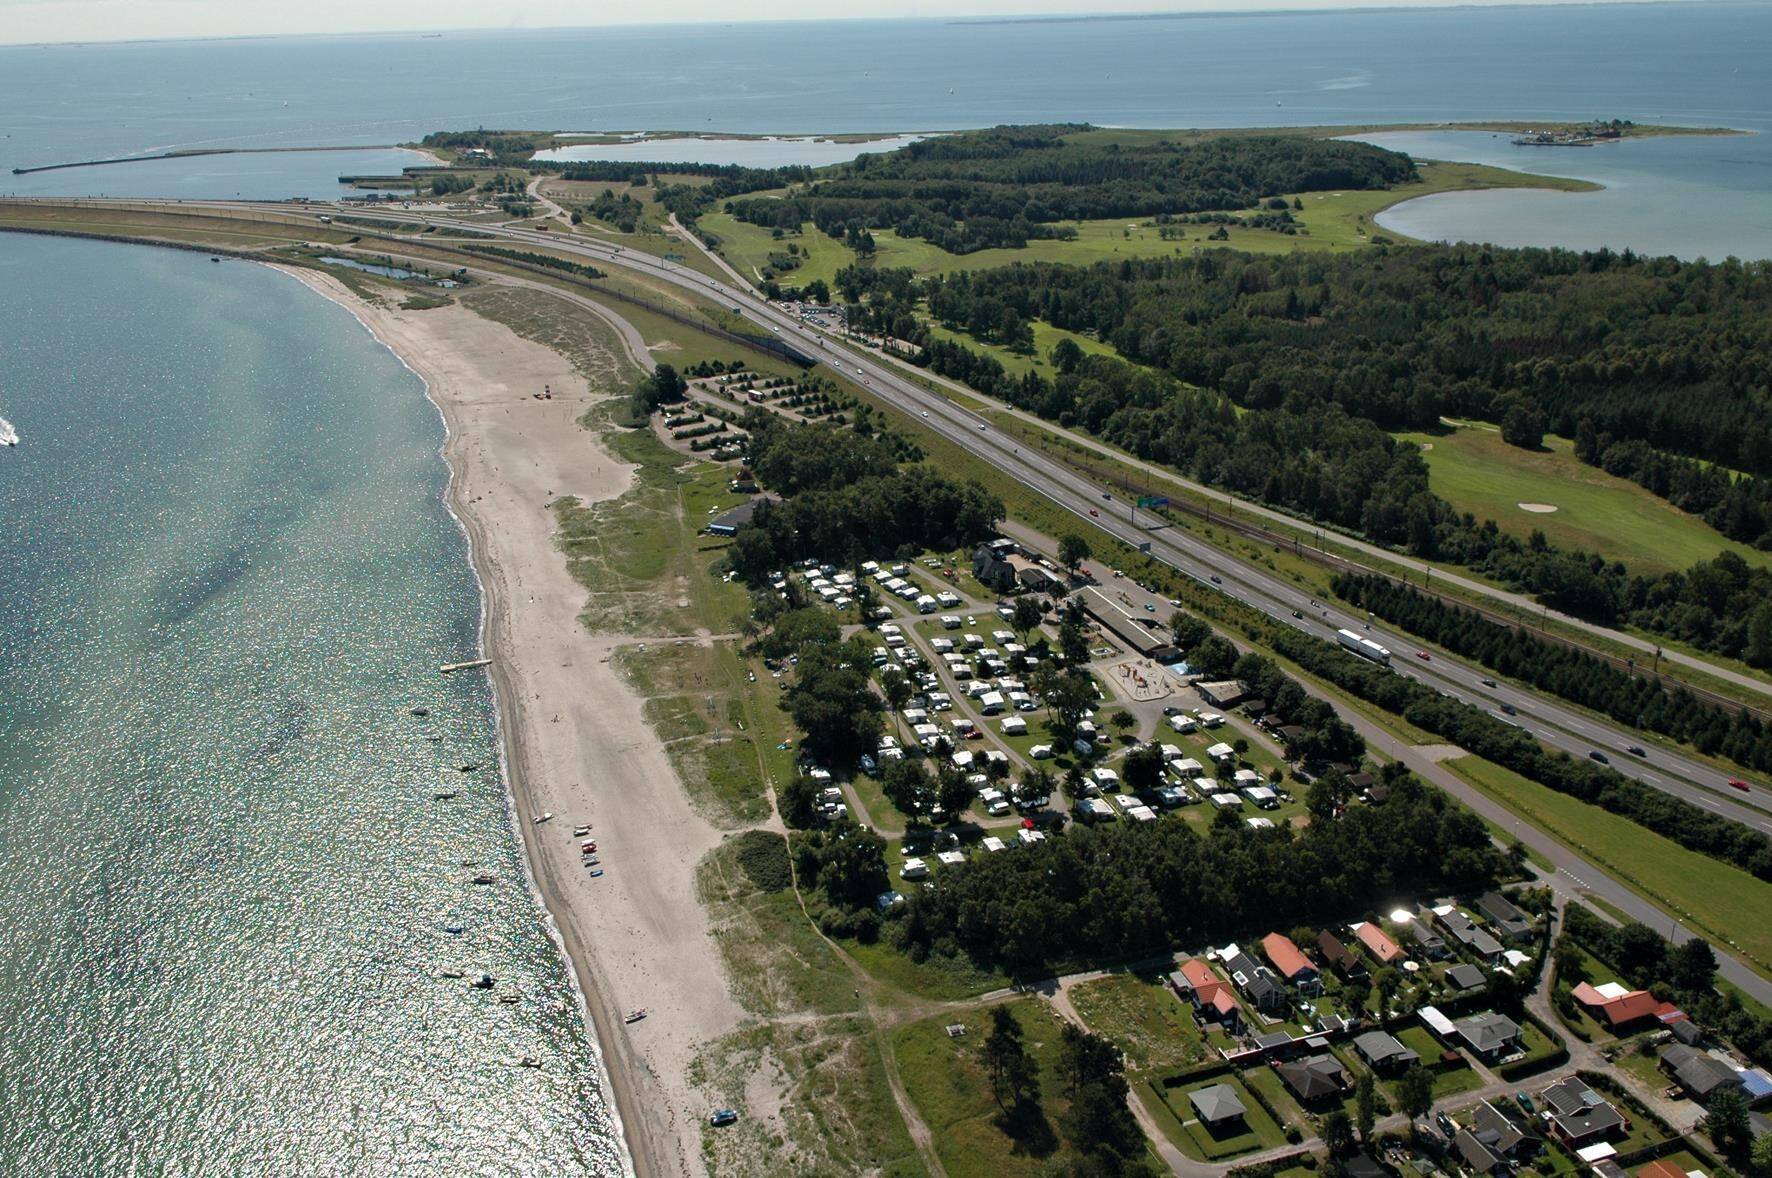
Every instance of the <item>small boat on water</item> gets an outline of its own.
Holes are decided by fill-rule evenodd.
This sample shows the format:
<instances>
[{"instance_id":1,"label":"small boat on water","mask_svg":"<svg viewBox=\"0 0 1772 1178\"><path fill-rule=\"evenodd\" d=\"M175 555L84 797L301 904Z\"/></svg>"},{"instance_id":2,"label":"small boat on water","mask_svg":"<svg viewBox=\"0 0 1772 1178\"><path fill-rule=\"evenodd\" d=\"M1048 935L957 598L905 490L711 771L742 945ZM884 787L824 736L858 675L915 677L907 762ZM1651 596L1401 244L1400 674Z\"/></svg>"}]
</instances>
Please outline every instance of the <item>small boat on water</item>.
<instances>
[{"instance_id":1,"label":"small boat on water","mask_svg":"<svg viewBox=\"0 0 1772 1178\"><path fill-rule=\"evenodd\" d=\"M455 799L458 795L457 791L436 791L433 796L434 800L440 801L451 800Z\"/></svg>"},{"instance_id":2,"label":"small boat on water","mask_svg":"<svg viewBox=\"0 0 1772 1178\"><path fill-rule=\"evenodd\" d=\"M482 973L475 978L470 984L475 988L480 989L491 989L495 983L495 979L489 974Z\"/></svg>"},{"instance_id":3,"label":"small boat on water","mask_svg":"<svg viewBox=\"0 0 1772 1178\"><path fill-rule=\"evenodd\" d=\"M421 706L410 708L409 714L415 717L425 717L429 715L429 709Z\"/></svg>"},{"instance_id":4,"label":"small boat on water","mask_svg":"<svg viewBox=\"0 0 1772 1178\"><path fill-rule=\"evenodd\" d=\"M20 439L19 434L11 423L0 417L0 446L18 446Z\"/></svg>"},{"instance_id":5,"label":"small boat on water","mask_svg":"<svg viewBox=\"0 0 1772 1178\"><path fill-rule=\"evenodd\" d=\"M647 1017L648 1013L647 1008L638 1008L629 1012L624 1018L624 1022L628 1024L633 1024Z\"/></svg>"},{"instance_id":6,"label":"small boat on water","mask_svg":"<svg viewBox=\"0 0 1772 1178\"><path fill-rule=\"evenodd\" d=\"M477 885L485 886L496 882L496 877L490 874L485 873L481 873L474 876L472 882Z\"/></svg>"},{"instance_id":7,"label":"small boat on water","mask_svg":"<svg viewBox=\"0 0 1772 1178\"><path fill-rule=\"evenodd\" d=\"M467 763L459 766L459 771L463 773L468 773L476 771L480 766L476 763Z\"/></svg>"},{"instance_id":8,"label":"small boat on water","mask_svg":"<svg viewBox=\"0 0 1772 1178\"><path fill-rule=\"evenodd\" d=\"M447 979L461 979L466 977L465 972L457 969L447 969L442 971L441 976Z\"/></svg>"},{"instance_id":9,"label":"small boat on water","mask_svg":"<svg viewBox=\"0 0 1772 1178\"><path fill-rule=\"evenodd\" d=\"M461 935L465 930L463 926L457 924L445 925L443 931L450 935Z\"/></svg>"},{"instance_id":10,"label":"small boat on water","mask_svg":"<svg viewBox=\"0 0 1772 1178\"><path fill-rule=\"evenodd\" d=\"M509 994L501 995L498 1000L500 1004L509 1005L513 1005L521 1002L521 995L513 993Z\"/></svg>"},{"instance_id":11,"label":"small boat on water","mask_svg":"<svg viewBox=\"0 0 1772 1178\"><path fill-rule=\"evenodd\" d=\"M518 1061L518 1065L525 1068L539 1069L542 1065L540 1059L534 1056L524 1055Z\"/></svg>"}]
</instances>

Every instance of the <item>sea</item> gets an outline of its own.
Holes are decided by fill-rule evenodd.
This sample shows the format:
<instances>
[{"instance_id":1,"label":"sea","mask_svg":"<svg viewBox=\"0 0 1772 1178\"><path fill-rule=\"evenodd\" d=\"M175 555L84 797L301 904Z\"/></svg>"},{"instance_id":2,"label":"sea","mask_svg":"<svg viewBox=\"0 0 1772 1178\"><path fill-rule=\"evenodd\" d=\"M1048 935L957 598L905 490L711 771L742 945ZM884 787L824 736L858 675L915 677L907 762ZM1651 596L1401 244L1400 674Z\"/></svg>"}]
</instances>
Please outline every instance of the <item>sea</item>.
<instances>
[{"instance_id":1,"label":"sea","mask_svg":"<svg viewBox=\"0 0 1772 1178\"><path fill-rule=\"evenodd\" d=\"M23 437L0 455L0 1174L610 1174L625 1165L593 1035L525 872L500 769L495 705L483 676L438 676L437 664L476 654L481 603L462 531L444 505L443 427L416 377L337 307L265 267L143 247L0 234L0 411ZM1414 237L1772 258L1772 5L1700 2L1086 19L851 21L0 47L0 193L264 198L337 195L339 173L392 171L418 158L389 146L446 127L757 135L696 148L737 163L838 159L871 145L818 143L817 132L924 133L1009 122L1079 121L1118 126L1334 125L1360 135L1375 124L1613 117L1757 132L1565 149L1516 148L1496 135L1430 130L1379 139L1423 158L1464 159L1596 180L1602 192L1448 194L1398 205L1382 222ZM10 168L200 147L352 146L353 151L203 156L10 176ZM492 974L491 994L442 973Z\"/></svg>"}]
</instances>

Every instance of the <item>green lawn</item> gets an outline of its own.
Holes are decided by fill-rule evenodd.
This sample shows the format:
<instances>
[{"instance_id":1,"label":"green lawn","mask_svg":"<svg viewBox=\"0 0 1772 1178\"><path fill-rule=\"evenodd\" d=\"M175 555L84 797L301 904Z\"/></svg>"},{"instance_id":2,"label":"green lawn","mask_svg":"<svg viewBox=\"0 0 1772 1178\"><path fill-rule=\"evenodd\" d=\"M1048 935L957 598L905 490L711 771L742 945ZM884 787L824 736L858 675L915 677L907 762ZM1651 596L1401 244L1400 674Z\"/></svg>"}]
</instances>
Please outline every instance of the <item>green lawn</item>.
<instances>
[{"instance_id":1,"label":"green lawn","mask_svg":"<svg viewBox=\"0 0 1772 1178\"><path fill-rule=\"evenodd\" d=\"M1259 1150L1285 1145L1284 1130L1267 1114L1238 1076L1228 1073L1185 1085L1166 1087L1154 1080L1138 1087L1147 1106L1167 1136L1185 1153L1198 1160L1216 1161ZM1189 1099L1189 1094L1219 1084L1228 1085L1247 1111L1241 1122L1212 1131L1199 1122Z\"/></svg>"},{"instance_id":2,"label":"green lawn","mask_svg":"<svg viewBox=\"0 0 1772 1178\"><path fill-rule=\"evenodd\" d=\"M1698 517L1679 510L1635 484L1577 461L1570 440L1547 435L1543 451L1530 452L1505 443L1494 428L1473 424L1442 434L1399 434L1401 440L1432 447L1423 453L1430 471L1430 488L1457 508L1494 521L1505 531L1523 538L1540 529L1554 546L1593 550L1642 570L1683 569L1728 549L1753 565L1765 565L1772 557L1723 537ZM1558 510L1548 513L1526 511L1519 503L1552 505Z\"/></svg>"},{"instance_id":3,"label":"green lawn","mask_svg":"<svg viewBox=\"0 0 1772 1178\"><path fill-rule=\"evenodd\" d=\"M1087 355L1118 356L1111 346L1089 336L1056 327L1042 320L1033 320L1035 348L1031 355L1023 355L997 345L982 342L967 333L951 330L932 320L929 324L930 332L936 338L963 344L981 353L994 357L1012 375L1019 377L1030 371L1037 371L1050 377L1051 370L1048 358L1058 341L1068 339L1074 343Z\"/></svg>"},{"instance_id":4,"label":"green lawn","mask_svg":"<svg viewBox=\"0 0 1772 1178\"><path fill-rule=\"evenodd\" d=\"M1111 1040L1125 1055L1129 1072L1191 1065L1208 1057L1207 1037L1195 1023L1190 1007L1168 989L1163 973L1116 975L1075 985L1068 992L1070 1001L1086 1025L1094 1032Z\"/></svg>"},{"instance_id":5,"label":"green lawn","mask_svg":"<svg viewBox=\"0 0 1772 1178\"><path fill-rule=\"evenodd\" d=\"M1683 847L1626 819L1557 792L1474 756L1444 762L1464 779L1568 845L1591 858L1663 908L1672 910L1714 940L1744 952L1765 972L1772 964L1772 886L1738 869Z\"/></svg>"},{"instance_id":6,"label":"green lawn","mask_svg":"<svg viewBox=\"0 0 1772 1178\"><path fill-rule=\"evenodd\" d=\"M784 287L802 286L820 279L833 285L837 271L855 261L854 251L807 223L799 233L789 233L777 240L769 229L740 221L726 213L709 212L700 216L696 223L701 230L717 239L719 252L750 281L757 281L758 271L770 264L771 254L785 254L790 243L800 248L804 260L797 268L779 275L778 280Z\"/></svg>"},{"instance_id":7,"label":"green lawn","mask_svg":"<svg viewBox=\"0 0 1772 1178\"><path fill-rule=\"evenodd\" d=\"M1011 1131L994 1097L980 1057L991 1023L991 1007L944 1014L896 1029L891 1035L891 1047L908 1095L934 1137L934 1148L950 1178L993 1178L1044 1173L1049 1163L1068 1152L1058 1127L1065 1106L1058 1066L1061 1022L1038 1000L1019 1000L1009 1006L1023 1030L1023 1044L1039 1065L1042 1116ZM949 1037L944 1028L952 1023L964 1024L967 1032L960 1038Z\"/></svg>"}]
</instances>

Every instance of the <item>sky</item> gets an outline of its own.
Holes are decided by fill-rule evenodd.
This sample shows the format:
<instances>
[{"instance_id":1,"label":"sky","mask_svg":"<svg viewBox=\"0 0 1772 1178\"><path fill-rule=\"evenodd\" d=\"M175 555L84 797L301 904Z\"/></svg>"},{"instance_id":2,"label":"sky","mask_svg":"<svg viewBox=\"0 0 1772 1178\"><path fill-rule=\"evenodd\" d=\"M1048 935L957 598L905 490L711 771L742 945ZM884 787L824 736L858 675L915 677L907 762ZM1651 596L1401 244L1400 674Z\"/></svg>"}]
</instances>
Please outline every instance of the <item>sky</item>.
<instances>
[{"instance_id":1,"label":"sky","mask_svg":"<svg viewBox=\"0 0 1772 1178\"><path fill-rule=\"evenodd\" d=\"M550 28L643 23L744 21L798 19L990 16L1153 12L1454 6L1425 0L647 0L642 4L588 0L395 0L369 4L359 0L0 0L0 44L17 43L487 28Z\"/></svg>"}]
</instances>

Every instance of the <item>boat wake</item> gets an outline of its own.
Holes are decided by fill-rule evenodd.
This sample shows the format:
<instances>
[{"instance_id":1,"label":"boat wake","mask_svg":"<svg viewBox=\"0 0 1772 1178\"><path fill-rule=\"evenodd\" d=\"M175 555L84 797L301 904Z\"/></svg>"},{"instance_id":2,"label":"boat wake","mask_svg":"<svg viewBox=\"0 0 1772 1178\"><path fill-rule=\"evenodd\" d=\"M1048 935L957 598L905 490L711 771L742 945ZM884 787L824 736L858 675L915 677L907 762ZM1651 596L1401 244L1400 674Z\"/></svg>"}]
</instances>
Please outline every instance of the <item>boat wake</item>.
<instances>
[{"instance_id":1,"label":"boat wake","mask_svg":"<svg viewBox=\"0 0 1772 1178\"><path fill-rule=\"evenodd\" d=\"M14 446L18 445L20 438L15 428L5 418L0 418L0 446Z\"/></svg>"}]
</instances>

